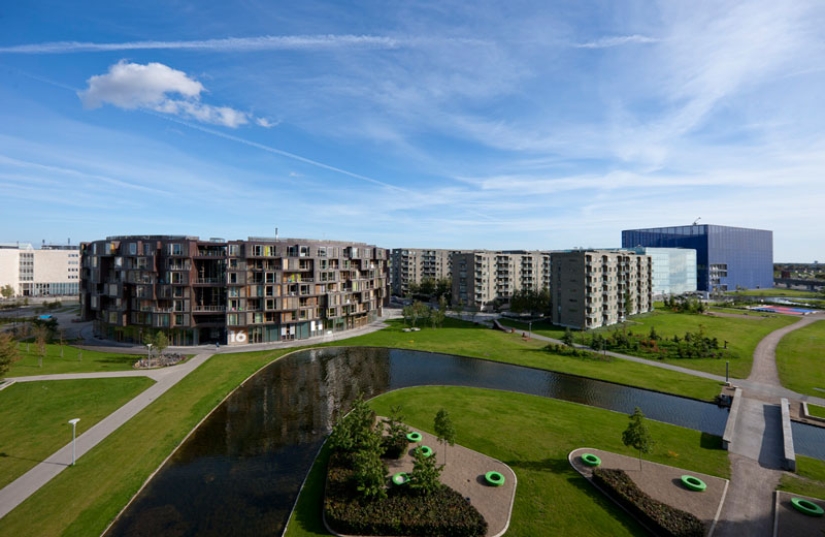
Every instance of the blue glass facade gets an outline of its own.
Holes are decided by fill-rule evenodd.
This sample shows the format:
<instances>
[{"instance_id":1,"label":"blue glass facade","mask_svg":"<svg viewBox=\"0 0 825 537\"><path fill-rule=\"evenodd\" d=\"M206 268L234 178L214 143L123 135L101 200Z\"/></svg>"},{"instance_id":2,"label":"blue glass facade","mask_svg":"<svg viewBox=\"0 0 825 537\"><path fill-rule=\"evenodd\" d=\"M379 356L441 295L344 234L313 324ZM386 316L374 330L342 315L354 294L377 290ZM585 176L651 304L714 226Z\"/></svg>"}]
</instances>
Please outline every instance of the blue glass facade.
<instances>
[{"instance_id":1,"label":"blue glass facade","mask_svg":"<svg viewBox=\"0 0 825 537\"><path fill-rule=\"evenodd\" d=\"M663 248L688 248L696 250L697 280L697 289L701 291L726 290L734 290L738 286L749 289L762 288L771 288L773 284L773 231L702 224L682 226L629 230L622 231L622 248L644 247Z\"/></svg>"}]
</instances>

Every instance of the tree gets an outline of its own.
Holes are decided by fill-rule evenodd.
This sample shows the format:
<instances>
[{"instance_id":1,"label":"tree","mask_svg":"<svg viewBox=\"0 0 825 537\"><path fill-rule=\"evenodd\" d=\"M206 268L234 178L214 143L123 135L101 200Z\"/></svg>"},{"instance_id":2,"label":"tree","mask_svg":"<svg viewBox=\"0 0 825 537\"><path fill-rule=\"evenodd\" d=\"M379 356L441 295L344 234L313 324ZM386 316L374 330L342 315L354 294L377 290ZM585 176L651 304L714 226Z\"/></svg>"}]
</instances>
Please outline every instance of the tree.
<instances>
[{"instance_id":1,"label":"tree","mask_svg":"<svg viewBox=\"0 0 825 537\"><path fill-rule=\"evenodd\" d=\"M15 293L14 289L9 283L1 288L0 289L0 295L5 299L9 299L13 297L14 297Z\"/></svg>"},{"instance_id":2,"label":"tree","mask_svg":"<svg viewBox=\"0 0 825 537\"><path fill-rule=\"evenodd\" d=\"M60 328L59 333L60 355L62 359L64 357L65 335L65 330Z\"/></svg>"},{"instance_id":3,"label":"tree","mask_svg":"<svg viewBox=\"0 0 825 537\"><path fill-rule=\"evenodd\" d=\"M19 359L19 354L17 345L12 336L7 333L0 333L0 377L3 377L9 369L13 363Z\"/></svg>"},{"instance_id":4,"label":"tree","mask_svg":"<svg viewBox=\"0 0 825 537\"><path fill-rule=\"evenodd\" d=\"M381 455L383 450L381 432L376 428L375 414L365 401L362 392L354 402L352 409L349 413L338 419L329 438L329 447L347 459L354 472L354 479L356 488L366 499L378 497L383 497L386 493L384 489L387 473L386 467L381 459Z\"/></svg>"},{"instance_id":5,"label":"tree","mask_svg":"<svg viewBox=\"0 0 825 537\"><path fill-rule=\"evenodd\" d=\"M429 315L429 309L427 305L419 301L414 301L412 305L404 307L402 310L402 314L406 324L412 327L415 327L418 320L427 318Z\"/></svg>"},{"instance_id":6,"label":"tree","mask_svg":"<svg viewBox=\"0 0 825 537\"><path fill-rule=\"evenodd\" d=\"M446 319L447 304L446 299L442 296L439 300L439 307L431 309L429 313L429 319L433 328L440 328L443 324L445 317Z\"/></svg>"},{"instance_id":7,"label":"tree","mask_svg":"<svg viewBox=\"0 0 825 537\"><path fill-rule=\"evenodd\" d=\"M33 331L38 354L38 367L42 367L42 362L47 350L46 343L47 338L48 334L48 330L45 325L36 325Z\"/></svg>"},{"instance_id":8,"label":"tree","mask_svg":"<svg viewBox=\"0 0 825 537\"><path fill-rule=\"evenodd\" d=\"M641 457L642 453L649 453L655 444L649 432L645 423L645 417L640 408L636 407L633 414L630 417L628 426L622 435L622 441L625 446L634 448L639 452L639 458L640 470L642 469L641 462Z\"/></svg>"},{"instance_id":9,"label":"tree","mask_svg":"<svg viewBox=\"0 0 825 537\"><path fill-rule=\"evenodd\" d=\"M351 453L355 452L365 446L371 445L373 436L381 436L375 430L375 413L364 400L362 392L354 402L350 412L338 420L333 429L329 439L330 447L335 450Z\"/></svg>"},{"instance_id":10,"label":"tree","mask_svg":"<svg viewBox=\"0 0 825 537\"><path fill-rule=\"evenodd\" d=\"M158 354L158 357L162 364L162 365L166 365L166 362L164 354L165 349L169 346L168 338L164 332L160 331L155 334L154 341L154 346Z\"/></svg>"},{"instance_id":11,"label":"tree","mask_svg":"<svg viewBox=\"0 0 825 537\"><path fill-rule=\"evenodd\" d=\"M434 420L434 429L439 443L445 446L445 464L447 459L446 445L454 446L456 433L455 429L448 412L442 408L437 413Z\"/></svg>"},{"instance_id":12,"label":"tree","mask_svg":"<svg viewBox=\"0 0 825 537\"><path fill-rule=\"evenodd\" d=\"M574 341L574 337L570 328L568 327L567 327L564 334L562 338L562 342L566 345L569 346L573 346Z\"/></svg>"},{"instance_id":13,"label":"tree","mask_svg":"<svg viewBox=\"0 0 825 537\"><path fill-rule=\"evenodd\" d=\"M434 452L428 458L421 449L414 449L414 466L410 475L410 479L409 483L411 490L423 495L429 495L439 490L442 486L440 479L444 466L438 466L436 463L436 456Z\"/></svg>"},{"instance_id":14,"label":"tree","mask_svg":"<svg viewBox=\"0 0 825 537\"><path fill-rule=\"evenodd\" d=\"M396 405L391 407L389 417L383 420L387 433L384 439L385 454L389 457L398 458L403 454L408 445L408 441L406 437L410 430L404 423L404 417L401 407Z\"/></svg>"},{"instance_id":15,"label":"tree","mask_svg":"<svg viewBox=\"0 0 825 537\"><path fill-rule=\"evenodd\" d=\"M624 298L624 317L626 318L634 313L634 303L632 294L626 290Z\"/></svg>"},{"instance_id":16,"label":"tree","mask_svg":"<svg viewBox=\"0 0 825 537\"><path fill-rule=\"evenodd\" d=\"M386 494L385 484L387 477L387 468L381 458L382 450L382 440L380 434L371 434L364 437L364 442L357 451L352 454L352 460L356 489L363 495L364 499L385 498Z\"/></svg>"}]
</instances>

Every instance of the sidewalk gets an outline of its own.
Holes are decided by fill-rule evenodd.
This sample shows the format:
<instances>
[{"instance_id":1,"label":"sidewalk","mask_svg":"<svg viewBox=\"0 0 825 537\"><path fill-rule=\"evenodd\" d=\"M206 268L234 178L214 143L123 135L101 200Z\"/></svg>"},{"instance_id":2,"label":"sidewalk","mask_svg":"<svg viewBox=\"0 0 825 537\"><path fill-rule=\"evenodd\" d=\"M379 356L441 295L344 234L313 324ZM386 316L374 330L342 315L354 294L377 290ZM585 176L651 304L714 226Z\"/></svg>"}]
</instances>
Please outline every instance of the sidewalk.
<instances>
[{"instance_id":1,"label":"sidewalk","mask_svg":"<svg viewBox=\"0 0 825 537\"><path fill-rule=\"evenodd\" d=\"M213 353L201 353L184 364L177 366L167 374L160 376L155 384L144 391L81 435L77 437L75 459L78 459L176 384L187 375L211 357ZM5 487L0 490L0 519L16 507L53 478L72 464L72 444L70 443ZM77 375L50 375L47 377L71 378L100 378L88 376L98 374L90 373ZM115 374L107 376L132 376ZM140 372L144 377L146 372Z\"/></svg>"}]
</instances>

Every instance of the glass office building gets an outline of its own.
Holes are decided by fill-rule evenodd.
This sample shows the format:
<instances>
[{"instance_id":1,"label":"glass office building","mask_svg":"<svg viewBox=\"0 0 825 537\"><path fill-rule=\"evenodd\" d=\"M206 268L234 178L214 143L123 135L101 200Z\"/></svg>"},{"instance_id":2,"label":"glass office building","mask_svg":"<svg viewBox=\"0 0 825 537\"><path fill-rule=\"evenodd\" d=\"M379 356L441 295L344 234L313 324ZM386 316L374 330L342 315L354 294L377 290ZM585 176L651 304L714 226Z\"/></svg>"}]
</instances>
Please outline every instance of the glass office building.
<instances>
[{"instance_id":1,"label":"glass office building","mask_svg":"<svg viewBox=\"0 0 825 537\"><path fill-rule=\"evenodd\" d=\"M646 247L659 248L684 248L696 250L697 282L697 291L735 290L737 286L748 289L769 288L773 287L773 231L703 224L682 226L629 230L622 231L622 248Z\"/></svg>"},{"instance_id":2,"label":"glass office building","mask_svg":"<svg viewBox=\"0 0 825 537\"><path fill-rule=\"evenodd\" d=\"M697 291L696 251L692 249L680 248L659 248L637 247L632 249L638 254L651 256L652 262L652 293L656 298L665 295L679 295Z\"/></svg>"}]
</instances>

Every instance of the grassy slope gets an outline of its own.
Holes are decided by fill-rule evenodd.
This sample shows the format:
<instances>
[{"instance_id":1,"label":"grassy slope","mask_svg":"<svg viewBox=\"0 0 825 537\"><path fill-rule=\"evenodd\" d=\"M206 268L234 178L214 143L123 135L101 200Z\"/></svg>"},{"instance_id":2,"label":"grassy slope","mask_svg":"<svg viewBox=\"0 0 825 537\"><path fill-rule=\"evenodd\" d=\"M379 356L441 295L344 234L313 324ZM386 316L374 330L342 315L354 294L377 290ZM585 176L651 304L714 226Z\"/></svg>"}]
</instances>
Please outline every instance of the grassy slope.
<instances>
[{"instance_id":1,"label":"grassy slope","mask_svg":"<svg viewBox=\"0 0 825 537\"><path fill-rule=\"evenodd\" d=\"M77 428L78 436L139 393L153 384L153 380L143 377L134 378L74 380L17 383L0 392L0 413L3 425L0 429L0 489L71 441L71 426L67 423L69 419L80 418Z\"/></svg>"},{"instance_id":2,"label":"grassy slope","mask_svg":"<svg viewBox=\"0 0 825 537\"><path fill-rule=\"evenodd\" d=\"M63 357L61 357L61 346L57 344L47 344L47 352L42 361L42 367L38 367L38 357L37 346L33 343L28 344L28 352L26 343L20 343L18 347L21 360L13 364L6 376L13 377L52 374L131 370L134 363L142 356L133 354L101 352L81 349L67 345L63 346Z\"/></svg>"},{"instance_id":3,"label":"grassy slope","mask_svg":"<svg viewBox=\"0 0 825 537\"><path fill-rule=\"evenodd\" d=\"M720 391L719 383L712 381L624 360L606 362L553 355L541 350L547 343L537 340L524 340L519 333L510 334L465 322L448 319L442 329L423 328L420 332L404 333L400 321L392 322L390 328L370 334L347 340L345 345L381 346L464 355L548 370L563 372L661 391L711 401Z\"/></svg>"},{"instance_id":4,"label":"grassy slope","mask_svg":"<svg viewBox=\"0 0 825 537\"><path fill-rule=\"evenodd\" d=\"M784 474L780 483L779 490L817 498L825 499L825 461L823 461L804 456L797 455L797 475Z\"/></svg>"},{"instance_id":5,"label":"grassy slope","mask_svg":"<svg viewBox=\"0 0 825 537\"><path fill-rule=\"evenodd\" d=\"M799 393L820 397L825 397L825 392L813 389L818 388L825 390L825 369L822 365L825 355L825 322L819 321L786 335L779 343L776 350L778 372L783 386Z\"/></svg>"},{"instance_id":6,"label":"grassy slope","mask_svg":"<svg viewBox=\"0 0 825 537\"><path fill-rule=\"evenodd\" d=\"M192 429L229 393L251 374L286 351L267 351L251 353L216 355L77 461L77 465L60 474L0 521L0 536L18 537L22 535L54 536L59 535L87 536L99 534L136 492L149 475L154 471Z\"/></svg>"},{"instance_id":7,"label":"grassy slope","mask_svg":"<svg viewBox=\"0 0 825 537\"><path fill-rule=\"evenodd\" d=\"M716 337L721 345L728 340L728 348L738 357L730 361L730 375L735 378L746 378L750 373L753 353L760 340L773 331L795 322L798 318L787 316L758 314L748 315L742 311L733 311L738 317L726 317L709 315L681 314L658 309L650 313L633 316L625 325L629 331L635 334L647 336L653 326L660 337L669 338L678 335L681 339L687 331L695 333L701 328L708 337ZM720 375L725 375L725 363L721 359L668 359L663 362ZM533 323L533 332L560 340L565 330L542 323ZM590 335L586 332L574 332L574 342L580 344L590 344ZM592 332L607 335L613 331L622 329L620 325L593 330ZM527 331L527 324L507 320L506 324L517 327L518 331Z\"/></svg>"},{"instance_id":8,"label":"grassy slope","mask_svg":"<svg viewBox=\"0 0 825 537\"><path fill-rule=\"evenodd\" d=\"M457 442L503 461L512 467L518 478L516 501L508 535L519 536L550 535L603 536L644 534L642 530L620 510L598 493L570 467L566 455L577 447L595 447L635 456L635 452L622 445L621 436L628 423L627 415L539 397L469 388L426 387L395 391L372 400L371 404L378 413L386 415L392 405L402 405L408 425L432 432L434 414L442 407L449 411L457 432ZM721 450L718 438L670 425L649 421L648 425L657 443L656 449L647 459L699 472L725 477L729 477L727 453ZM318 522L323 479L323 461L319 461L309 479L289 526L287 537L326 535Z\"/></svg>"},{"instance_id":9,"label":"grassy slope","mask_svg":"<svg viewBox=\"0 0 825 537\"><path fill-rule=\"evenodd\" d=\"M739 357L730 361L730 374L732 378L747 378L751 371L753 353L760 340L771 332L797 321L796 317L773 315L764 317L739 318L703 315L679 314L658 310L651 313L633 317L628 329L636 334L648 335L652 326L661 337L672 338L675 334L682 338L687 331L695 333L702 329L707 337L716 337L722 346L724 341L728 341L728 348ZM725 362L718 359L670 359L665 362L696 370L725 375ZM609 331L615 328L599 329Z\"/></svg>"}]
</instances>

